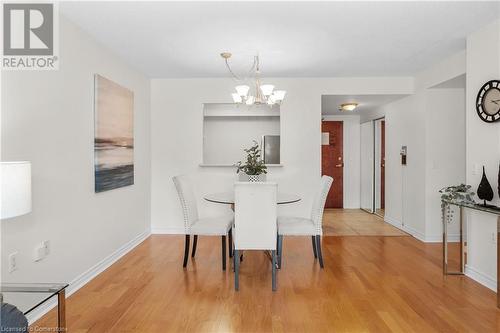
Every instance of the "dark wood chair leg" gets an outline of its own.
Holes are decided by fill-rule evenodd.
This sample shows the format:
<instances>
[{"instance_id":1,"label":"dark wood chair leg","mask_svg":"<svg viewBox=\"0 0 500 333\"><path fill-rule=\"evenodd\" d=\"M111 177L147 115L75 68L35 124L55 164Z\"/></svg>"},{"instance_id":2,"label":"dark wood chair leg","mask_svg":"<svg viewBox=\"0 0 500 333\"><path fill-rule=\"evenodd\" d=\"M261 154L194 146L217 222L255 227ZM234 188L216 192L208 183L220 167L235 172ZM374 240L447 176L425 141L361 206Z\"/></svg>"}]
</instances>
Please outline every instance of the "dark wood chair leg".
<instances>
[{"instance_id":1,"label":"dark wood chair leg","mask_svg":"<svg viewBox=\"0 0 500 333\"><path fill-rule=\"evenodd\" d=\"M235 263L235 290L238 291L239 289L239 261L237 260L239 252L240 251L236 250L234 251Z\"/></svg>"},{"instance_id":2,"label":"dark wood chair leg","mask_svg":"<svg viewBox=\"0 0 500 333\"><path fill-rule=\"evenodd\" d=\"M233 247L232 232L232 228L231 228L228 233L228 246L229 258L232 258L233 256Z\"/></svg>"},{"instance_id":3,"label":"dark wood chair leg","mask_svg":"<svg viewBox=\"0 0 500 333\"><path fill-rule=\"evenodd\" d=\"M192 258L196 257L195 256L196 251L197 247L197 243L198 235L194 235L193 243L192 254Z\"/></svg>"},{"instance_id":4,"label":"dark wood chair leg","mask_svg":"<svg viewBox=\"0 0 500 333\"><path fill-rule=\"evenodd\" d=\"M221 240L222 250L222 267L225 272L226 268L226 235L222 236L222 242Z\"/></svg>"},{"instance_id":5,"label":"dark wood chair leg","mask_svg":"<svg viewBox=\"0 0 500 333\"><path fill-rule=\"evenodd\" d=\"M281 269L283 253L282 247L283 243L283 235L278 235L278 244L277 248L278 254L277 259L278 265L277 265L279 269Z\"/></svg>"},{"instance_id":6,"label":"dark wood chair leg","mask_svg":"<svg viewBox=\"0 0 500 333\"><path fill-rule=\"evenodd\" d=\"M320 235L316 235L316 248L319 261L321 269L322 268L324 268L323 261L321 246L321 237Z\"/></svg>"},{"instance_id":7,"label":"dark wood chair leg","mask_svg":"<svg viewBox=\"0 0 500 333\"><path fill-rule=\"evenodd\" d=\"M312 249L313 247L314 258L317 259L317 252L316 245L315 236L311 236L312 240Z\"/></svg>"},{"instance_id":8,"label":"dark wood chair leg","mask_svg":"<svg viewBox=\"0 0 500 333\"><path fill-rule=\"evenodd\" d=\"M190 235L185 235L185 247L184 256L183 267L185 268L187 266L187 262L189 254L190 242Z\"/></svg>"}]
</instances>

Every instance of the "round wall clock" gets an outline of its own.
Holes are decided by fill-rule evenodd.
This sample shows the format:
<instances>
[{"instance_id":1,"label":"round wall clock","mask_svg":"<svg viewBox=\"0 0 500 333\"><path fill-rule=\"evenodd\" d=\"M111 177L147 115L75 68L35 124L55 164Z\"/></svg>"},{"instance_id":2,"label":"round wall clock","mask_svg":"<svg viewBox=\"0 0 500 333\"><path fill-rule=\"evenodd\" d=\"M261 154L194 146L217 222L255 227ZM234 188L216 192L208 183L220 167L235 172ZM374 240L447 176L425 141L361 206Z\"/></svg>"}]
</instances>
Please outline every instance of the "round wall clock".
<instances>
[{"instance_id":1,"label":"round wall clock","mask_svg":"<svg viewBox=\"0 0 500 333\"><path fill-rule=\"evenodd\" d=\"M484 84L477 95L476 104L477 113L482 120L489 123L494 122L500 119L500 80L491 80Z\"/></svg>"}]
</instances>

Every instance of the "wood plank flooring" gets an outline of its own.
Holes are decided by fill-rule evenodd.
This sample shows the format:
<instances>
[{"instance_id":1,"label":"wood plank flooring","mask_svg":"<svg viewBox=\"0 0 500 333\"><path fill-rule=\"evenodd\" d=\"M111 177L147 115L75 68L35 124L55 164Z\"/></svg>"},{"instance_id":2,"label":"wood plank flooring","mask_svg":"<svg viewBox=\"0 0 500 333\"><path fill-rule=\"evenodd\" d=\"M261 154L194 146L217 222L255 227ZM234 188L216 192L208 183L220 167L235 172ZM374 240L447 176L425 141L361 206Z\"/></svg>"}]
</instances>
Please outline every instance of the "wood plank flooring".
<instances>
[{"instance_id":1,"label":"wood plank flooring","mask_svg":"<svg viewBox=\"0 0 500 333\"><path fill-rule=\"evenodd\" d=\"M323 217L323 233L327 236L405 236L409 236L408 234L385 222L381 217L371 214L359 209L325 209Z\"/></svg>"},{"instance_id":2,"label":"wood plank flooring","mask_svg":"<svg viewBox=\"0 0 500 333\"><path fill-rule=\"evenodd\" d=\"M186 270L182 270L183 236L153 235L107 270L70 297L67 302L68 332L325 332L500 332L500 311L496 307L496 294L468 278L461 276L443 276L441 268L441 244L424 244L411 237L325 237L322 242L326 268L322 271L313 258L310 239L306 237L285 237L283 267L278 273L278 291L273 293L271 289L271 266L264 252L246 252L241 267L240 291L235 293L231 265L226 272L221 271L220 241L219 237L199 237L196 260L190 260ZM52 311L34 325L52 327L56 324L56 312Z\"/></svg>"}]
</instances>

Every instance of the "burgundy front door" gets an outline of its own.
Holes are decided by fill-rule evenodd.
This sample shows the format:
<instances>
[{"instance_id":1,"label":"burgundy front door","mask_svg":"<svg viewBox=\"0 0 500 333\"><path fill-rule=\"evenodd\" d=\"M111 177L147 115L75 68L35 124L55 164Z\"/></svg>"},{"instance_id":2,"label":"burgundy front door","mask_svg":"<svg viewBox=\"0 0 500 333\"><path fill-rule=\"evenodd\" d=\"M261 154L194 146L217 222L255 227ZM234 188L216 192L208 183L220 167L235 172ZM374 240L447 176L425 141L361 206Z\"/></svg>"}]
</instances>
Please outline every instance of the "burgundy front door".
<instances>
[{"instance_id":1,"label":"burgundy front door","mask_svg":"<svg viewBox=\"0 0 500 333\"><path fill-rule=\"evenodd\" d=\"M333 177L334 181L331 188L325 204L325 208L343 208L343 169L344 165L343 160L343 121L322 121L322 132L324 136L328 132L328 144L322 144L322 174Z\"/></svg>"}]
</instances>

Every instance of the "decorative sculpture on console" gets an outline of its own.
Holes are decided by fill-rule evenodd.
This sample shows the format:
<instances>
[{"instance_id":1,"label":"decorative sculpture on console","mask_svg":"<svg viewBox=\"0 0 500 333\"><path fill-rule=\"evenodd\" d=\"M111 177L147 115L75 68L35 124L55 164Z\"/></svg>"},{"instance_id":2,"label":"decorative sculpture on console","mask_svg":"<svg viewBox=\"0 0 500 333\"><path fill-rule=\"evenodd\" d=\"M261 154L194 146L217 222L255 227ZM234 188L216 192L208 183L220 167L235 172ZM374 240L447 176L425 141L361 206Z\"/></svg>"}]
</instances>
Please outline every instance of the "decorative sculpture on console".
<instances>
[{"instance_id":1,"label":"decorative sculpture on console","mask_svg":"<svg viewBox=\"0 0 500 333\"><path fill-rule=\"evenodd\" d=\"M487 204L486 201L491 201L493 198L493 190L486 176L485 172L485 168L483 165L483 171L482 178L477 190L477 194L479 198L479 199L483 200L483 206L486 207L491 207L493 206Z\"/></svg>"}]
</instances>

